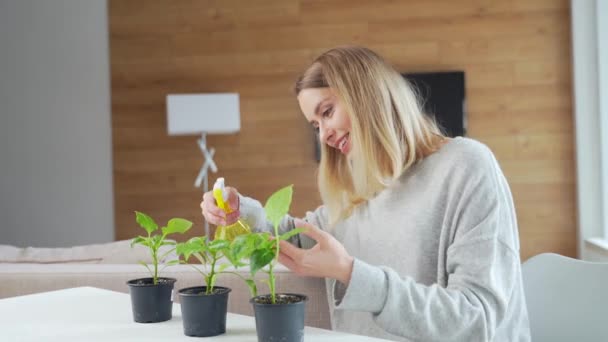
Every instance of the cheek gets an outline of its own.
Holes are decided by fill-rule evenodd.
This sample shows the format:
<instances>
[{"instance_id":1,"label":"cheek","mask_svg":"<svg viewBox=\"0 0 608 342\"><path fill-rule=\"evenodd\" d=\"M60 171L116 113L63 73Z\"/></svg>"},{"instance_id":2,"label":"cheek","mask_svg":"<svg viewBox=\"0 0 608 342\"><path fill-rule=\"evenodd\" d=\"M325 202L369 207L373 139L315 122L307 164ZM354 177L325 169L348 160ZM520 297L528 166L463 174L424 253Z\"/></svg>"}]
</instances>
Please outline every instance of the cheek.
<instances>
[{"instance_id":1,"label":"cheek","mask_svg":"<svg viewBox=\"0 0 608 342\"><path fill-rule=\"evenodd\" d=\"M343 125L345 129L345 130L350 131L352 126L351 123L351 121L349 115L347 113L343 113Z\"/></svg>"}]
</instances>

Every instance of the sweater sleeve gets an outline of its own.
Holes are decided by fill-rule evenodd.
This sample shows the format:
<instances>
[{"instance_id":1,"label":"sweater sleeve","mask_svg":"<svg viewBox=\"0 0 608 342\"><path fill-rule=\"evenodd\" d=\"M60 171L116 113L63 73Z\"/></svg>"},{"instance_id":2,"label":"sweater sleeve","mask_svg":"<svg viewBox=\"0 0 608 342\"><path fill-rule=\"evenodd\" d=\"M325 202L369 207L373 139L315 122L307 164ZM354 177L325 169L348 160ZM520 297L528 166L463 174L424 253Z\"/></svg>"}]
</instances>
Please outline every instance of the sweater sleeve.
<instances>
[{"instance_id":1,"label":"sweater sleeve","mask_svg":"<svg viewBox=\"0 0 608 342\"><path fill-rule=\"evenodd\" d=\"M390 268L372 265L356 259L353 265L352 277L348 287L335 281L331 281L334 308L338 310L366 311L372 313L377 324L389 333L416 341L491 341L499 324L504 316L520 270L517 240L509 238L517 231L512 205L512 199L504 178L496 166L491 172L481 172L479 178L474 175L467 180L467 185L457 192L459 196L451 199L457 209L452 216L454 239L447 249L446 259L447 286L437 284L427 285L418 283L410 276L398 274Z\"/></svg>"},{"instance_id":2,"label":"sweater sleeve","mask_svg":"<svg viewBox=\"0 0 608 342\"><path fill-rule=\"evenodd\" d=\"M256 231L261 232L272 232L273 228L272 224L266 218L264 209L260 202L250 197L239 195L239 208L241 213L241 217ZM320 206L316 210L307 212L303 220L323 230L327 230L327 214L324 206ZM302 234L297 234L289 240L292 244L302 248L312 248L317 242ZM286 215L281 222L279 226L279 234L284 233L295 228L294 217Z\"/></svg>"}]
</instances>

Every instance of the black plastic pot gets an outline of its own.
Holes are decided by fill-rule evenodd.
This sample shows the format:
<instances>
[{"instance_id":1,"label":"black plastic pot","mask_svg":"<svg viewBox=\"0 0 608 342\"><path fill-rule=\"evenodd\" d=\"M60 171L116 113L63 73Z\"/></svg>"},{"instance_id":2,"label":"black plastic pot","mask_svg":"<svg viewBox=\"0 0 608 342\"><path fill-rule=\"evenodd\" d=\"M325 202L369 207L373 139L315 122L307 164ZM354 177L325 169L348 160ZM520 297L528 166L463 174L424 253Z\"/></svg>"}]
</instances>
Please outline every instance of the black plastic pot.
<instances>
[{"instance_id":1,"label":"black plastic pot","mask_svg":"<svg viewBox=\"0 0 608 342\"><path fill-rule=\"evenodd\" d=\"M131 298L133 315L134 321L140 323L155 323L170 320L172 316L173 298L172 293L176 279L172 278L158 278L158 283L154 286L152 278L140 278L127 281Z\"/></svg>"},{"instance_id":2,"label":"black plastic pot","mask_svg":"<svg viewBox=\"0 0 608 342\"><path fill-rule=\"evenodd\" d=\"M264 295L255 297L250 300L254 309L258 342L276 341L293 342L303 342L304 340L305 305L308 299L306 295L286 293L287 294L275 294L278 302L282 297L291 296L295 297L301 301L284 304L271 304L259 303L259 300L269 301L270 295Z\"/></svg>"},{"instance_id":3,"label":"black plastic pot","mask_svg":"<svg viewBox=\"0 0 608 342\"><path fill-rule=\"evenodd\" d=\"M191 287L182 289L178 291L180 298L184 333L186 336L203 337L215 336L225 333L226 329L226 323L228 299L230 288L215 286L213 294L205 295L206 286L201 286L197 287Z\"/></svg>"}]
</instances>

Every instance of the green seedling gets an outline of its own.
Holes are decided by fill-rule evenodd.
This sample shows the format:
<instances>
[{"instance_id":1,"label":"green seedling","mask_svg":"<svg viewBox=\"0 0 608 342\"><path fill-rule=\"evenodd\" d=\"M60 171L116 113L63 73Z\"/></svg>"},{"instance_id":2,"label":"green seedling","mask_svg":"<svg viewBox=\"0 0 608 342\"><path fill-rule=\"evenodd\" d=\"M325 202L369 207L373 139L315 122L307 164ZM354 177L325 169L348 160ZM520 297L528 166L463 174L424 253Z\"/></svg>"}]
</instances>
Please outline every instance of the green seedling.
<instances>
[{"instance_id":1,"label":"green seedling","mask_svg":"<svg viewBox=\"0 0 608 342\"><path fill-rule=\"evenodd\" d=\"M207 236L202 237L194 237L184 243L178 243L176 250L177 254L184 257L183 263L186 263L190 257L194 257L199 261L201 265L207 265L211 268L209 272L203 270L193 265L190 265L199 272L203 276L206 287L205 295L212 294L217 278L217 274L225 273L224 270L230 265L226 263L218 265L218 261L222 259L227 252L230 246L230 242L226 240L218 239L210 241Z\"/></svg>"},{"instance_id":2,"label":"green seedling","mask_svg":"<svg viewBox=\"0 0 608 342\"><path fill-rule=\"evenodd\" d=\"M168 255L175 250L176 242L165 239L170 235L177 233L182 234L188 231L191 227L193 223L187 220L180 218L174 218L168 221L167 226L160 229L160 234L152 234L160 228L151 217L143 213L136 211L136 222L147 232L147 236L139 236L133 239L131 243L131 247L137 244L147 247L152 257L152 269L142 261L138 262L147 268L152 277L154 285L158 284L158 279L159 269L159 260L163 260ZM159 256L159 250L161 246L174 246ZM180 260L171 260L167 262L163 268L173 265L178 264Z\"/></svg>"},{"instance_id":3,"label":"green seedling","mask_svg":"<svg viewBox=\"0 0 608 342\"><path fill-rule=\"evenodd\" d=\"M269 287L272 304L276 303L276 283L273 269L277 261L280 250L279 240L286 240L297 234L301 233L305 229L301 228L296 228L280 236L278 227L282 219L288 212L291 204L293 192L293 185L290 185L277 191L269 197L264 208L267 218L273 225L273 234L267 232L246 234L237 236L231 244L229 251L226 255L236 268L247 265L247 259L250 270L251 277L245 280L250 290L252 297L257 296L257 288L254 279L257 272L268 266L267 270L264 270L268 275L267 283Z\"/></svg>"}]
</instances>

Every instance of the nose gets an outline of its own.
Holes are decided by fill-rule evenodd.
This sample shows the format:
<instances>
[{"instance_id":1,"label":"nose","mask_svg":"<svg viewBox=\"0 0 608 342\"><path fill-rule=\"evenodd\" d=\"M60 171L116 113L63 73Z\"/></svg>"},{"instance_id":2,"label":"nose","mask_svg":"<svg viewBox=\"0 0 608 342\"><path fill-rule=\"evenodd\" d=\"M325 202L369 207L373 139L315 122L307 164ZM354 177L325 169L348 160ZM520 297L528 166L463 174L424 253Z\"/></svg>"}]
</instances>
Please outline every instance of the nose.
<instances>
[{"instance_id":1,"label":"nose","mask_svg":"<svg viewBox=\"0 0 608 342\"><path fill-rule=\"evenodd\" d=\"M322 124L319 128L319 138L322 143L330 145L330 139L334 138L335 132L333 129L325 127Z\"/></svg>"}]
</instances>

